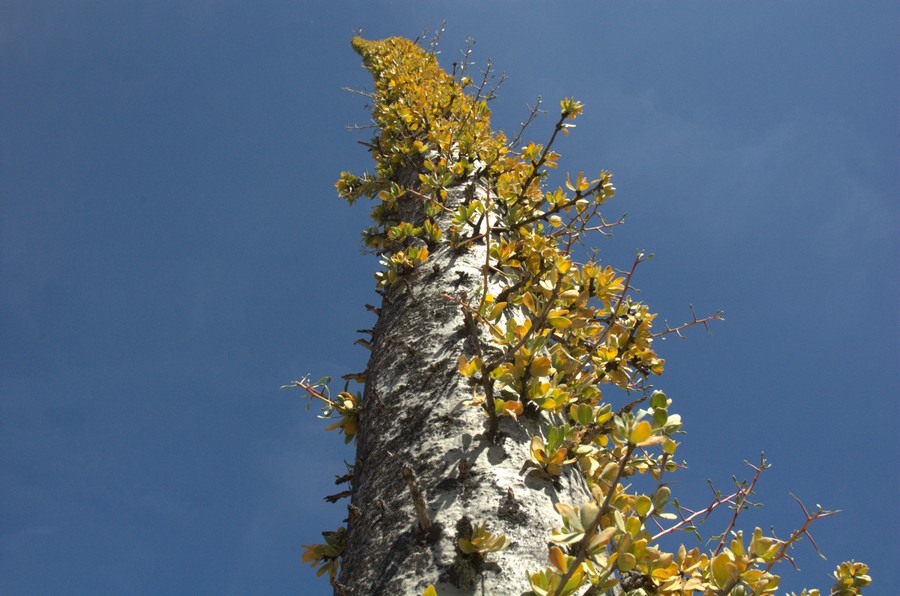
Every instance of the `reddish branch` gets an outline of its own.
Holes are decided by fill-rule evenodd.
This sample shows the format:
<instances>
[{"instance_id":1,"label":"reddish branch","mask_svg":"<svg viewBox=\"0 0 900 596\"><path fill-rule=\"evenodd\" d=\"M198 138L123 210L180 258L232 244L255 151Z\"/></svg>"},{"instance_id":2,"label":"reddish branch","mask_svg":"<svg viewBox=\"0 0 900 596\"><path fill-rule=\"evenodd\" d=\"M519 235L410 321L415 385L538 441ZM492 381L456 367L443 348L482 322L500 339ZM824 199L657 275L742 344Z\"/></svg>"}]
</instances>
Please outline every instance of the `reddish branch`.
<instances>
[{"instance_id":1,"label":"reddish branch","mask_svg":"<svg viewBox=\"0 0 900 596\"><path fill-rule=\"evenodd\" d=\"M722 311L718 311L712 315L699 319L697 317L692 305L690 305L691 312L693 317L692 321L678 326L674 328L670 327L666 321L666 330L652 335L653 338L664 336L675 332L679 337L684 338L684 337L680 332L683 330L693 326L702 324L706 329L708 333L711 333L708 323L713 320L724 320L724 314Z\"/></svg>"},{"instance_id":2,"label":"reddish branch","mask_svg":"<svg viewBox=\"0 0 900 596\"><path fill-rule=\"evenodd\" d=\"M738 500L734 507L734 512L731 520L727 527L722 533L718 544L713 552L713 556L717 555L723 547L727 536L734 527L741 512L745 507L748 502L749 495L753 494L755 486L763 470L769 468L763 455L761 455L761 462L759 467L753 465L746 462L748 466L755 470L755 475L748 488L740 490Z\"/></svg>"}]
</instances>

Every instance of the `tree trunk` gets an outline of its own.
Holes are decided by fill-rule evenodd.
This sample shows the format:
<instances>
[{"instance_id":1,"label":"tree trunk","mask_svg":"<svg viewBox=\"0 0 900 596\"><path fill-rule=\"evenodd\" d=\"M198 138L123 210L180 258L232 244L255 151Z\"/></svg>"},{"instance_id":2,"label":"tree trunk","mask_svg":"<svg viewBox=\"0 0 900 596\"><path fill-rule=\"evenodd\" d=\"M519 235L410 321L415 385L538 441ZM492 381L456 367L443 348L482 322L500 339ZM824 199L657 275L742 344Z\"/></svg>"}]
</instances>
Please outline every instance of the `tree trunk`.
<instances>
[{"instance_id":1,"label":"tree trunk","mask_svg":"<svg viewBox=\"0 0 900 596\"><path fill-rule=\"evenodd\" d=\"M491 437L485 409L463 403L473 398L473 386L457 371L460 354L474 355L473 325L467 325L461 307L445 295L472 302L482 291L485 246L482 240L463 251L453 251L445 241L433 247L426 263L384 290L380 315L374 330L357 442L348 530L336 594L420 594L431 583L441 596L456 594L519 595L529 590L528 574L547 567L548 537L561 523L553 505L558 502L581 503L591 498L583 479L569 466L561 476L552 478L536 467L528 467L530 437L541 432L539 418L525 415L517 423L507 417L500 418L498 435ZM459 536L468 537L473 524L487 522L490 533L506 535L511 545L484 558L463 555L458 547ZM421 225L422 216L413 194L401 204L405 220ZM411 483L423 496L429 531L418 521ZM467 193L464 185L449 191L446 205L452 211ZM413 472L411 482L404 477L405 465Z\"/></svg>"}]
</instances>

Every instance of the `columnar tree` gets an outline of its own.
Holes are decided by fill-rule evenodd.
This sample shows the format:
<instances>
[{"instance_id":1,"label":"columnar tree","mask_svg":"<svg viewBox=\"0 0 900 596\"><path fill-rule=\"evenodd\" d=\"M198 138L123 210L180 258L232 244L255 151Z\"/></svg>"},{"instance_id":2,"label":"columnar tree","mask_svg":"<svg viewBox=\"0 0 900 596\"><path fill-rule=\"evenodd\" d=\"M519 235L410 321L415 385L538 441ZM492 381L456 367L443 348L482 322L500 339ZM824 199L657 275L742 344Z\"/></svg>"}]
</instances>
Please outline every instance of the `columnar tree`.
<instances>
[{"instance_id":1,"label":"columnar tree","mask_svg":"<svg viewBox=\"0 0 900 596\"><path fill-rule=\"evenodd\" d=\"M325 543L308 546L302 558L329 576L337 594L593 594L610 589L635 593L773 594L780 578L771 571L779 561L791 561L791 546L809 533L809 525L832 512L804 509L805 522L786 538L741 532L736 523L767 463L753 466L753 477L697 512L673 505L667 478L678 470L677 448L681 422L668 397L651 384L665 366L653 347L655 338L719 318L719 313L672 328L653 329L655 314L633 295L634 270L649 257L641 253L621 272L582 248L586 237L622 223L604 219L600 210L615 194L610 173L566 175L563 187L547 189L548 174L559 162L555 148L583 107L573 99L563 99L552 133L543 145L511 138L489 128L489 71L473 76L467 54L449 75L440 68L433 52L401 37L372 42L355 37L351 43L374 78L373 121L379 133L367 143L375 162L374 173L340 175L338 195L352 203L363 196L375 201L372 227L364 232L365 246L383 256L375 277L382 304L368 307L378 319L361 344L372 351L366 371L347 376L343 392L331 391L326 380L294 382L337 420L333 426L358 448L345 491L330 498L350 497L345 528L325 533ZM724 504L734 511L728 524L705 551L681 546L667 552L660 541ZM835 573L837 587L852 595L869 582L865 565L845 562Z\"/></svg>"}]
</instances>

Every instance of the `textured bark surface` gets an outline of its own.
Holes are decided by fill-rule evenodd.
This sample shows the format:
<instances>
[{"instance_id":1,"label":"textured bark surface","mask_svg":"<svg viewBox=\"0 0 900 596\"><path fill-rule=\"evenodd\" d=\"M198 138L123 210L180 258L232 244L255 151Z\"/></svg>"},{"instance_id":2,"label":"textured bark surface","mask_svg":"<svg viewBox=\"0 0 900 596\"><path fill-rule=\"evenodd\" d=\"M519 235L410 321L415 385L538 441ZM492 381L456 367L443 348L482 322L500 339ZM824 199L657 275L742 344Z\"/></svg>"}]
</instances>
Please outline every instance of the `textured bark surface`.
<instances>
[{"instance_id":1,"label":"textured bark surface","mask_svg":"<svg viewBox=\"0 0 900 596\"><path fill-rule=\"evenodd\" d=\"M428 262L385 290L379 320L375 325L357 444L347 538L337 594L420 594L428 584L436 585L439 595L466 594L519 595L529 590L527 573L547 567L547 542L552 528L561 525L553 505L560 500L578 505L590 498L582 479L570 470L555 479L528 465L530 436L540 432L539 421L525 416L517 423L508 418L501 419L499 436L492 440L487 434L488 420L481 408L462 403L472 398L473 386L456 370L460 353L472 357L475 346L459 305L441 296L448 294L473 301L481 291L485 248L483 242L457 253L443 243L431 248ZM485 521L491 532L505 534L511 543L505 551L489 554L483 564L476 558L462 556L457 548L458 534L471 524ZM412 497L402 472L403 465L411 466L434 527L428 532L420 530ZM404 220L421 223L417 203L406 198ZM463 199L465 189L459 186L451 191L446 205L451 208Z\"/></svg>"}]
</instances>

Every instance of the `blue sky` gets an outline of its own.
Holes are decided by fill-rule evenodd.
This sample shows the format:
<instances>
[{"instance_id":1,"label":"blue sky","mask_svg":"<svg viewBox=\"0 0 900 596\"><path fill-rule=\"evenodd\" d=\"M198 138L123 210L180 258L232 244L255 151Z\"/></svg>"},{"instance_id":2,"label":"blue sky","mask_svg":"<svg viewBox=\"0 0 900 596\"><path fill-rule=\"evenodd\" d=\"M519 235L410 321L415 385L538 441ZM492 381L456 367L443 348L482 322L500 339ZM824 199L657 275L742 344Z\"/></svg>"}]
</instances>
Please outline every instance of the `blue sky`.
<instances>
[{"instance_id":1,"label":"blue sky","mask_svg":"<svg viewBox=\"0 0 900 596\"><path fill-rule=\"evenodd\" d=\"M826 584L831 565L850 557L870 562L877 583L871 594L889 594L900 581L897 571L897 259L898 7L891 2L559 2L152 2L20 2L0 3L0 578L1 594L330 594L299 560L301 546L340 524L343 508L322 502L351 453L282 384L306 374L335 376L364 369L366 353L353 345L356 329L370 327L376 258L360 254L359 231L367 225L366 205L349 208L336 199L332 184L341 170L364 171L369 157L344 125L368 122L361 97L340 90L370 84L348 42L360 26L367 37L415 36L447 19L440 59L449 66L469 35L476 39L475 61L509 75L493 105L495 127L513 131L539 94L552 111L561 97L574 96L586 104L576 130L558 146L568 171L611 169L619 192L608 216L630 213L613 239L596 239L607 262L625 268L638 248L657 254L636 277L644 299L673 324L689 318L689 303L702 313L725 309L726 322L659 347L669 364L661 383L687 422L682 454L690 465L672 488L683 504L701 506L708 501L707 477L724 489L763 450L774 465L759 487L766 506L747 515L743 528L774 526L784 536L803 520L788 493L844 512L813 529L827 563L804 544L795 551L803 575L784 568L784 588ZM539 142L548 136L552 117L535 123L528 136Z\"/></svg>"}]
</instances>

